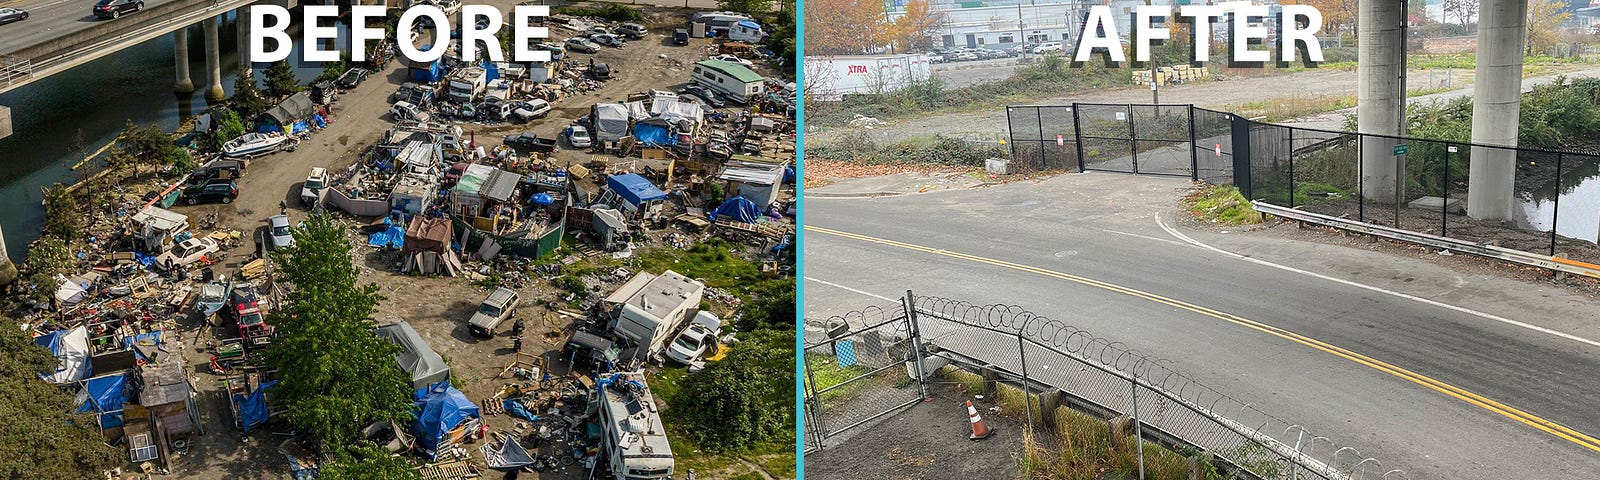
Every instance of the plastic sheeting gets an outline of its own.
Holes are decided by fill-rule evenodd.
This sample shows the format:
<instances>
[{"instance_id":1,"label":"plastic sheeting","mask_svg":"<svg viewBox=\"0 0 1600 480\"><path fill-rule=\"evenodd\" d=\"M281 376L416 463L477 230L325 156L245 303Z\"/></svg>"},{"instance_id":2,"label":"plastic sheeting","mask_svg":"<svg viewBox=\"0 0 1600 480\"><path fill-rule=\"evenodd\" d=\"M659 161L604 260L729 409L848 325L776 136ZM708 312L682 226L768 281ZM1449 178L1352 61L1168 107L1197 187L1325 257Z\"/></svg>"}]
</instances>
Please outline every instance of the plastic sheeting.
<instances>
[{"instance_id":1,"label":"plastic sheeting","mask_svg":"<svg viewBox=\"0 0 1600 480\"><path fill-rule=\"evenodd\" d=\"M662 200L666 198L666 194L652 184L649 180L637 174L630 173L621 175L614 175L607 178L607 186L625 200L634 205L641 205L645 202L656 200Z\"/></svg>"},{"instance_id":2,"label":"plastic sheeting","mask_svg":"<svg viewBox=\"0 0 1600 480\"><path fill-rule=\"evenodd\" d=\"M514 399L508 399L503 400L502 406L507 413L513 416L527 420L536 422L540 420L538 416L533 414L521 403Z\"/></svg>"},{"instance_id":3,"label":"plastic sheeting","mask_svg":"<svg viewBox=\"0 0 1600 480\"><path fill-rule=\"evenodd\" d=\"M396 354L396 359L404 371L411 375L413 388L422 388L449 380L450 368L408 322L401 321L395 323L384 325L377 328L378 335L401 347L401 351Z\"/></svg>"},{"instance_id":4,"label":"plastic sheeting","mask_svg":"<svg viewBox=\"0 0 1600 480\"><path fill-rule=\"evenodd\" d=\"M400 226L391 222L386 218L388 226L385 230L370 234L368 242L369 246L380 247L386 247L394 249L400 249L404 247L405 234L405 230Z\"/></svg>"},{"instance_id":5,"label":"plastic sheeting","mask_svg":"<svg viewBox=\"0 0 1600 480\"><path fill-rule=\"evenodd\" d=\"M266 390L277 385L278 381L274 380L260 385L248 395L235 395L234 399L239 408L241 426L244 432L248 433L253 428L266 422L270 416L270 409L264 396Z\"/></svg>"},{"instance_id":6,"label":"plastic sheeting","mask_svg":"<svg viewBox=\"0 0 1600 480\"><path fill-rule=\"evenodd\" d=\"M593 133L597 141L604 142L617 140L628 133L628 126L630 113L626 106L619 104L595 104L593 108L593 117L595 129Z\"/></svg>"},{"instance_id":7,"label":"plastic sheeting","mask_svg":"<svg viewBox=\"0 0 1600 480\"><path fill-rule=\"evenodd\" d=\"M468 419L480 416L479 407L474 404L460 391L451 386L448 381L444 381L416 391L413 395L417 412L409 430L417 437L418 444L432 456L447 433Z\"/></svg>"},{"instance_id":8,"label":"plastic sheeting","mask_svg":"<svg viewBox=\"0 0 1600 480\"><path fill-rule=\"evenodd\" d=\"M633 134L641 144L649 146L659 146L663 145L670 146L675 144L675 139L666 128L659 126L641 122L634 125Z\"/></svg>"},{"instance_id":9,"label":"plastic sheeting","mask_svg":"<svg viewBox=\"0 0 1600 480\"><path fill-rule=\"evenodd\" d=\"M755 223L762 215L761 209L749 200L741 196L734 196L726 201L710 214L710 218L713 222L719 217L725 217L732 220L744 223Z\"/></svg>"},{"instance_id":10,"label":"plastic sheeting","mask_svg":"<svg viewBox=\"0 0 1600 480\"><path fill-rule=\"evenodd\" d=\"M72 329L52 332L35 338L36 343L50 350L53 355L61 361L55 372L39 375L45 380L52 383L59 384L78 381L88 377L93 373L90 363L90 350L86 328L81 325Z\"/></svg>"},{"instance_id":11,"label":"plastic sheeting","mask_svg":"<svg viewBox=\"0 0 1600 480\"><path fill-rule=\"evenodd\" d=\"M554 197L544 192L533 195L530 199L531 202L538 205L550 205L554 203Z\"/></svg>"},{"instance_id":12,"label":"plastic sheeting","mask_svg":"<svg viewBox=\"0 0 1600 480\"><path fill-rule=\"evenodd\" d=\"M98 413L101 428L110 428L122 425L122 414L123 406L127 401L126 391L127 383L127 378L123 373L92 378L86 381L83 389L78 396L79 408L75 411L79 413L91 412Z\"/></svg>"},{"instance_id":13,"label":"plastic sheeting","mask_svg":"<svg viewBox=\"0 0 1600 480\"><path fill-rule=\"evenodd\" d=\"M162 332L158 330L122 338L122 344L124 348L132 349L138 359L148 362L153 359L148 358L138 349L133 347L137 344L149 343L159 350L163 347Z\"/></svg>"}]
</instances>

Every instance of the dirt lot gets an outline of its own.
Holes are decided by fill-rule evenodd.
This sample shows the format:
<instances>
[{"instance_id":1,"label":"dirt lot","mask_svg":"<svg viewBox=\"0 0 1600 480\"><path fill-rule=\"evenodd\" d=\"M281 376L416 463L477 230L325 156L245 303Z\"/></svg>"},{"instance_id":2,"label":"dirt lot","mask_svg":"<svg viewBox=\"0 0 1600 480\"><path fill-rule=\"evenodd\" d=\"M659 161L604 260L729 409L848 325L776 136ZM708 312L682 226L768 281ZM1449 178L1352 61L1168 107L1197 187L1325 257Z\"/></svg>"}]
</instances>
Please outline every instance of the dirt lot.
<instances>
[{"instance_id":1,"label":"dirt lot","mask_svg":"<svg viewBox=\"0 0 1600 480\"><path fill-rule=\"evenodd\" d=\"M991 479L1016 478L1020 473L1019 461L1022 448L1021 423L988 411L991 405L981 400L973 401L983 419L995 432L990 438L976 442L968 439L971 427L964 402L975 397L958 393L952 386L931 387L932 399L860 427L842 437L831 439L824 449L806 455L805 466L807 478L825 480L859 479L874 480L947 479L976 478Z\"/></svg>"},{"instance_id":2,"label":"dirt lot","mask_svg":"<svg viewBox=\"0 0 1600 480\"><path fill-rule=\"evenodd\" d=\"M240 195L232 204L173 208L196 219L215 211L220 228L255 233L286 201L292 223L308 215L298 207L299 185L313 165L339 170L355 162L359 153L392 126L387 114L389 94L407 80L404 68L393 62L357 88L342 94L335 105L330 125L301 144L296 151L278 153L254 160L239 183ZM363 281L377 282L388 299L380 305L377 323L407 320L451 366L465 393L480 405L509 380L493 378L513 359L512 340L505 335L484 341L467 334L464 323L488 290L461 278L425 278L396 274L395 256L376 252L352 232ZM209 353L199 349L209 340L234 336L225 330L193 319L183 325L181 353L197 391L198 408L206 435L195 437L188 453L176 461L173 473L157 478L242 479L288 478L286 462L274 447L290 434L290 426L276 420L263 429L244 435L233 426L220 376L206 373ZM493 146L508 132L533 131L542 136L555 136L597 101L622 99L626 94L651 89L675 89L683 84L693 63L705 57L709 41L695 38L689 47L670 46L670 27L685 22L682 9L651 9L651 36L618 49L605 47L593 57L620 70L619 77L598 90L558 100L550 117L522 125L462 124L482 144ZM520 287L524 307L517 314L526 320L524 352L538 355L560 348L568 321L542 306L565 295L547 280L535 279ZM253 252L248 245L231 249L216 271L231 275ZM754 472L764 478L772 478L759 466L747 461L721 472L729 477ZM582 468L570 466L561 471L522 478L584 478ZM484 416L493 431L512 428L511 418L503 414ZM589 160L584 152L567 150L557 153L556 159ZM508 12L513 1L488 1ZM554 28L556 41L572 34ZM568 371L552 361L551 370L558 374ZM557 453L562 446L546 446L545 453Z\"/></svg>"}]
</instances>

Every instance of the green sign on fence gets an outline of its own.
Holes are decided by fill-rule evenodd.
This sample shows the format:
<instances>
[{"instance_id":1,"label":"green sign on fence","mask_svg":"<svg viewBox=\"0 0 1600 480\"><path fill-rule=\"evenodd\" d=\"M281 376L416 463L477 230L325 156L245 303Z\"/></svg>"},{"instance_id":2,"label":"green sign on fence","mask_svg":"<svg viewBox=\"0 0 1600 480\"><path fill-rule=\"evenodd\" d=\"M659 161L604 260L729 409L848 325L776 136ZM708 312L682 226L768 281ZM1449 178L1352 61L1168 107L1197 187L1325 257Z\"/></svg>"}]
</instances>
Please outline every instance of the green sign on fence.
<instances>
[{"instance_id":1,"label":"green sign on fence","mask_svg":"<svg viewBox=\"0 0 1600 480\"><path fill-rule=\"evenodd\" d=\"M1396 156L1406 155L1408 152L1408 144L1398 144L1393 147L1393 155Z\"/></svg>"}]
</instances>

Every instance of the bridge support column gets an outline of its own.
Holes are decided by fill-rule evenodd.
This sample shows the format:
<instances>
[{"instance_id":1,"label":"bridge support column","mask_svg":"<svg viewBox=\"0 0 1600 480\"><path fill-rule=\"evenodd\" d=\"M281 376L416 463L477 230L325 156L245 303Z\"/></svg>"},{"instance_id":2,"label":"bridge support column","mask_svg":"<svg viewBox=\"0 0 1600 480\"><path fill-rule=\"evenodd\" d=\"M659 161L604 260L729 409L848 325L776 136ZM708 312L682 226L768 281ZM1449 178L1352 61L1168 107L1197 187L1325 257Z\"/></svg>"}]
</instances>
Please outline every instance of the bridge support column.
<instances>
[{"instance_id":1,"label":"bridge support column","mask_svg":"<svg viewBox=\"0 0 1600 480\"><path fill-rule=\"evenodd\" d=\"M220 17L211 17L202 21L204 32L206 64L209 85L206 92L206 100L211 101L219 101L225 98L225 93L221 83L220 50L218 35Z\"/></svg>"},{"instance_id":2,"label":"bridge support column","mask_svg":"<svg viewBox=\"0 0 1600 480\"><path fill-rule=\"evenodd\" d=\"M186 27L174 31L174 59L176 75L174 90L178 93L193 93L196 89L191 77L188 46L188 32Z\"/></svg>"},{"instance_id":3,"label":"bridge support column","mask_svg":"<svg viewBox=\"0 0 1600 480\"><path fill-rule=\"evenodd\" d=\"M239 60L239 64L238 69L242 71L253 67L249 49L249 40L252 28L247 10L250 6L245 6L236 10L236 28L237 52Z\"/></svg>"},{"instance_id":4,"label":"bridge support column","mask_svg":"<svg viewBox=\"0 0 1600 480\"><path fill-rule=\"evenodd\" d=\"M1394 136L1399 134L1399 126L1403 119L1404 86L1402 80L1405 46L1400 30L1405 14L1400 0L1359 1L1358 8L1359 35L1358 64L1358 131L1362 133ZM1382 138L1367 137L1362 139L1361 162L1361 193L1365 199L1381 204L1392 202L1396 199L1397 158L1391 153L1396 141Z\"/></svg>"},{"instance_id":5,"label":"bridge support column","mask_svg":"<svg viewBox=\"0 0 1600 480\"><path fill-rule=\"evenodd\" d=\"M1522 67L1525 44L1527 0L1483 0L1478 35L1479 52L1475 72L1472 125L1472 142L1480 144L1516 146L1518 142ZM1473 218L1491 220L1507 220L1511 217L1516 160L1514 150L1475 147L1471 149L1467 214Z\"/></svg>"}]
</instances>

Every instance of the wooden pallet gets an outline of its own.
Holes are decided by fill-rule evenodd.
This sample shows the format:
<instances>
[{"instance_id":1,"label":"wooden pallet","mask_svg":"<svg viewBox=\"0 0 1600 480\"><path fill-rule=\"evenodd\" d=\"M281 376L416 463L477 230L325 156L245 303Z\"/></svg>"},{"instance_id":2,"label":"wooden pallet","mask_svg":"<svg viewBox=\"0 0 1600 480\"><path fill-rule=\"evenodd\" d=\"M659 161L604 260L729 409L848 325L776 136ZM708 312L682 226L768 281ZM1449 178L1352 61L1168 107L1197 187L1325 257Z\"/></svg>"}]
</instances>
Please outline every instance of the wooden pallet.
<instances>
[{"instance_id":1,"label":"wooden pallet","mask_svg":"<svg viewBox=\"0 0 1600 480\"><path fill-rule=\"evenodd\" d=\"M481 477L482 473L477 467L464 461L457 461L447 463L423 466L418 469L419 474L426 480L452 480Z\"/></svg>"}]
</instances>

